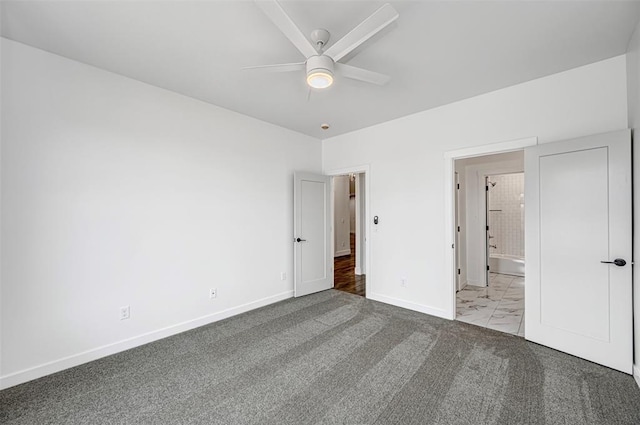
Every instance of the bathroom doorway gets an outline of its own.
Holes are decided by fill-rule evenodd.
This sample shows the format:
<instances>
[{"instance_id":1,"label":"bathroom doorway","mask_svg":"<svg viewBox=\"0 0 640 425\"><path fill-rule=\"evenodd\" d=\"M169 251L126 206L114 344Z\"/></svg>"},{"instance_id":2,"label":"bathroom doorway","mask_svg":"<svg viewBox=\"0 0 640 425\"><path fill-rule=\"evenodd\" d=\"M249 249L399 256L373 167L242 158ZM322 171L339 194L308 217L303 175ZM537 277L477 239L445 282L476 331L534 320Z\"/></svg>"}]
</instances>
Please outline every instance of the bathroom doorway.
<instances>
[{"instance_id":1,"label":"bathroom doorway","mask_svg":"<svg viewBox=\"0 0 640 425\"><path fill-rule=\"evenodd\" d=\"M486 212L486 220L487 270L496 273L524 277L524 172L485 176Z\"/></svg>"},{"instance_id":2,"label":"bathroom doorway","mask_svg":"<svg viewBox=\"0 0 640 425\"><path fill-rule=\"evenodd\" d=\"M458 248L456 262L458 269L458 290L456 294L456 319L465 322L524 337L524 159L523 150L502 154L488 155L456 160L454 166L457 178L455 212L458 222L456 226Z\"/></svg>"}]
</instances>

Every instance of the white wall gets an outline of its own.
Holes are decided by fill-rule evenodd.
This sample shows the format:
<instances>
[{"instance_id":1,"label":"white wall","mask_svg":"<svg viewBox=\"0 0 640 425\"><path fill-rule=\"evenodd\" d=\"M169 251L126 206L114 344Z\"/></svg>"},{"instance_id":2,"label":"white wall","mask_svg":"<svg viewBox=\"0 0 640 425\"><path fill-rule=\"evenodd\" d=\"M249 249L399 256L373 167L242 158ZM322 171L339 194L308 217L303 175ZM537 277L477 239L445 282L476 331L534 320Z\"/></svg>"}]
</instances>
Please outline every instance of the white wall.
<instances>
[{"instance_id":1,"label":"white wall","mask_svg":"<svg viewBox=\"0 0 640 425\"><path fill-rule=\"evenodd\" d=\"M633 129L634 147L633 151L634 179L634 260L637 264L640 254L640 136L640 22L636 27L628 48L627 58L628 112L629 127ZM634 333L635 359L634 376L640 386L640 272L636 267L634 271L634 308L635 314Z\"/></svg>"},{"instance_id":2,"label":"white wall","mask_svg":"<svg viewBox=\"0 0 640 425\"><path fill-rule=\"evenodd\" d=\"M2 86L1 230L2 234L2 344L1 385L7 386L246 310L292 296L292 280L280 280L281 272L293 277L292 174L294 170L321 172L321 144L318 140L186 97L3 39ZM130 304L131 319L119 321L119 307ZM218 289L218 299L208 299L209 287Z\"/></svg>"},{"instance_id":3,"label":"white wall","mask_svg":"<svg viewBox=\"0 0 640 425\"><path fill-rule=\"evenodd\" d=\"M2 111L2 107L4 96L3 97L2 83L3 55L3 44L0 39L0 389L2 389L2 354L3 350L2 339L2 308L3 303L2 290L2 260L1 262L2 254L1 227L2 217L2 196L1 192L2 182L2 142L2 136L4 132L1 116L3 116ZM0 19L2 19L0 11Z\"/></svg>"},{"instance_id":4,"label":"white wall","mask_svg":"<svg viewBox=\"0 0 640 425\"><path fill-rule=\"evenodd\" d=\"M336 176L333 181L334 197L334 256L337 257L346 255L350 255L350 222L349 199L349 176Z\"/></svg>"},{"instance_id":5,"label":"white wall","mask_svg":"<svg viewBox=\"0 0 640 425\"><path fill-rule=\"evenodd\" d=\"M359 164L369 164L371 168L370 198L371 216L379 215L380 223L370 235L371 260L367 284L377 292L368 295L373 298L433 314L449 317L451 308L450 282L445 281L445 249L450 249L449 230L444 228L444 192L445 152L458 149L537 136L542 143L625 128L627 122L625 55L402 118L323 141L323 168L327 170L348 168ZM404 275L408 278L406 287L401 287L400 280Z\"/></svg>"}]
</instances>

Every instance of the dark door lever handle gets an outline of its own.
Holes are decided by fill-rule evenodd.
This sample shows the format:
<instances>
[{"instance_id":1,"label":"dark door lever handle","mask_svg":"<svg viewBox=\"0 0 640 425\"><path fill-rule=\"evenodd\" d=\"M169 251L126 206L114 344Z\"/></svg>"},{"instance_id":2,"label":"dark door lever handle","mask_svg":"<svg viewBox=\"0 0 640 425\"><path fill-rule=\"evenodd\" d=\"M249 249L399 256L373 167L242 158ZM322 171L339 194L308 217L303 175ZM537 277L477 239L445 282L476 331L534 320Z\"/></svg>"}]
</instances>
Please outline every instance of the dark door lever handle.
<instances>
[{"instance_id":1,"label":"dark door lever handle","mask_svg":"<svg viewBox=\"0 0 640 425\"><path fill-rule=\"evenodd\" d=\"M306 239L296 238L296 242L299 242L306 241Z\"/></svg>"},{"instance_id":2,"label":"dark door lever handle","mask_svg":"<svg viewBox=\"0 0 640 425\"><path fill-rule=\"evenodd\" d=\"M614 264L619 267L625 266L626 265L626 261L623 259L618 258L613 261L601 261L601 263L608 264Z\"/></svg>"}]
</instances>

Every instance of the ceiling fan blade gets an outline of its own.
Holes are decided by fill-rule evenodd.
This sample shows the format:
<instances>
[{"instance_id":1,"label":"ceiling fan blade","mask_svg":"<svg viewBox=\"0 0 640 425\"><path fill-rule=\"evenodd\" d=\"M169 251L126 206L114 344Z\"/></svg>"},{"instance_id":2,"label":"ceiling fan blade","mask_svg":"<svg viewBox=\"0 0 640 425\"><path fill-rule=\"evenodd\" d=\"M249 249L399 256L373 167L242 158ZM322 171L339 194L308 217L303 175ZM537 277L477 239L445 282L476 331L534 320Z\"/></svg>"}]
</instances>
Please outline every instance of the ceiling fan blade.
<instances>
[{"instance_id":1,"label":"ceiling fan blade","mask_svg":"<svg viewBox=\"0 0 640 425\"><path fill-rule=\"evenodd\" d=\"M375 12L342 38L327 49L324 54L331 57L336 62L337 62L361 44L367 40L394 21L399 17L398 13L391 5L387 3Z\"/></svg>"},{"instance_id":2,"label":"ceiling fan blade","mask_svg":"<svg viewBox=\"0 0 640 425\"><path fill-rule=\"evenodd\" d=\"M318 54L317 50L310 41L306 38L293 21L284 10L277 0L258 1L256 0L255 2L269 18L306 58L313 56Z\"/></svg>"},{"instance_id":3,"label":"ceiling fan blade","mask_svg":"<svg viewBox=\"0 0 640 425\"><path fill-rule=\"evenodd\" d=\"M253 66L243 67L242 70L258 70L266 72L290 72L301 71L306 69L305 62L299 63L293 63L281 64L267 65Z\"/></svg>"},{"instance_id":4,"label":"ceiling fan blade","mask_svg":"<svg viewBox=\"0 0 640 425\"><path fill-rule=\"evenodd\" d=\"M364 69L340 63L335 63L335 70L340 73L344 77L353 79L382 86L386 84L390 81L390 77L386 75Z\"/></svg>"}]
</instances>

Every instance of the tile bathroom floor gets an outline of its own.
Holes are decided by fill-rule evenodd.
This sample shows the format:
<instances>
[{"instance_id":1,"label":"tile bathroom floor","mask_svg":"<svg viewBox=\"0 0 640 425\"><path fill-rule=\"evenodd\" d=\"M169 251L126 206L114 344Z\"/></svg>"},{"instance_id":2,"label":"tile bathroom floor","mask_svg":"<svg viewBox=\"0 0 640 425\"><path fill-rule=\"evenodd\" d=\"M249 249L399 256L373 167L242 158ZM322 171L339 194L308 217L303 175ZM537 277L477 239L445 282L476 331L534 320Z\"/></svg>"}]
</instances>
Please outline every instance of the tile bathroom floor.
<instances>
[{"instance_id":1,"label":"tile bathroom floor","mask_svg":"<svg viewBox=\"0 0 640 425\"><path fill-rule=\"evenodd\" d=\"M457 320L476 325L524 337L524 277L491 273L489 287L480 287L469 285L457 293Z\"/></svg>"}]
</instances>

